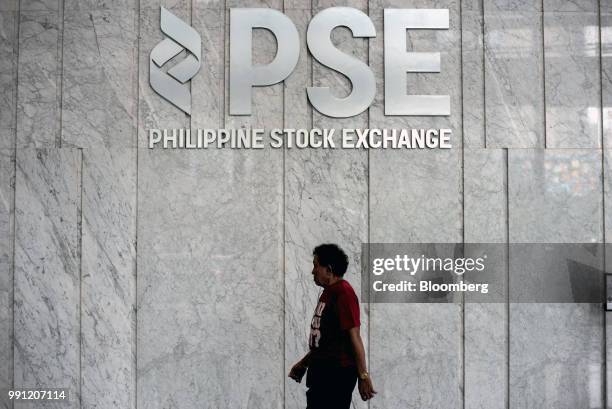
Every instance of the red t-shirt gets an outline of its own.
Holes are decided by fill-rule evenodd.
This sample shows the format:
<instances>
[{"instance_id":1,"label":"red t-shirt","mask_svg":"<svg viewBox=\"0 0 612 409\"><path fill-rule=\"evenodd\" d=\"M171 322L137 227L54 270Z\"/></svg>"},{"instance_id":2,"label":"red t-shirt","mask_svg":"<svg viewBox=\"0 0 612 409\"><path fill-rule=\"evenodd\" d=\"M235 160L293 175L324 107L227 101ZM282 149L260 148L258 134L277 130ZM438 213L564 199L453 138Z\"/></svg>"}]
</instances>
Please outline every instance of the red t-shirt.
<instances>
[{"instance_id":1,"label":"red t-shirt","mask_svg":"<svg viewBox=\"0 0 612 409\"><path fill-rule=\"evenodd\" d=\"M353 349L348 332L351 328L360 326L360 312L358 299L351 285L346 280L341 280L324 289L320 297L312 319L309 345L311 353L310 360L310 365L340 366L345 367L356 366Z\"/></svg>"}]
</instances>

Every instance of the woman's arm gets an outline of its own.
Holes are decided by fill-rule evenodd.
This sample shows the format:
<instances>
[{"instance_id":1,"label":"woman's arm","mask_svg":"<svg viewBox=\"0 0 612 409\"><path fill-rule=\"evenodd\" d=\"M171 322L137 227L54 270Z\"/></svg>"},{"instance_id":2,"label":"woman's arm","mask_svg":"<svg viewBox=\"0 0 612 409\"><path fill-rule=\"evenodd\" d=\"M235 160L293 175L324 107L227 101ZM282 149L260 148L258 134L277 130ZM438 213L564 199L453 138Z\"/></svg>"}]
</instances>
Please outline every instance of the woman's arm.
<instances>
[{"instance_id":1,"label":"woman's arm","mask_svg":"<svg viewBox=\"0 0 612 409\"><path fill-rule=\"evenodd\" d=\"M372 381L367 371L364 346L360 334L360 327L352 327L349 331L351 342L353 349L356 362L359 379L359 390L362 400L366 401L372 398L377 393L373 387Z\"/></svg>"}]
</instances>

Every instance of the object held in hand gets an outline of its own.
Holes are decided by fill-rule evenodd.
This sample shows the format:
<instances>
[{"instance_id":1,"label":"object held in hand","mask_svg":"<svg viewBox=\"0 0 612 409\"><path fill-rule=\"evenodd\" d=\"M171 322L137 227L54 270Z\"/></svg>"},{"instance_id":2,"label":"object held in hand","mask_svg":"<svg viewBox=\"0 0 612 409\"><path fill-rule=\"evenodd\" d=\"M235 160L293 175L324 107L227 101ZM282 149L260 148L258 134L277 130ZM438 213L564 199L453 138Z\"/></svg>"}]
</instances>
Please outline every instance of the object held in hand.
<instances>
[{"instance_id":1,"label":"object held in hand","mask_svg":"<svg viewBox=\"0 0 612 409\"><path fill-rule=\"evenodd\" d=\"M303 377L306 372L307 368L306 366L299 363L295 365L294 365L291 370L289 374L289 377L293 379L297 382L300 383Z\"/></svg>"}]
</instances>

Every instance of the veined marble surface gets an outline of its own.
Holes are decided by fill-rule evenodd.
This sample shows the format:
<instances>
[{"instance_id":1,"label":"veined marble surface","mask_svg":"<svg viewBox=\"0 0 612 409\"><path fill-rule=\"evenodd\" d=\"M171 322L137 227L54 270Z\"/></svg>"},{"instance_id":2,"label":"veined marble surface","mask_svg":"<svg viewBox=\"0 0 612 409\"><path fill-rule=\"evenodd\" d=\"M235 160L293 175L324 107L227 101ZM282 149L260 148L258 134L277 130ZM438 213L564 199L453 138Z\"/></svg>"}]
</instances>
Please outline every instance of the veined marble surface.
<instances>
[{"instance_id":1,"label":"veined marble surface","mask_svg":"<svg viewBox=\"0 0 612 409\"><path fill-rule=\"evenodd\" d=\"M479 148L484 148L486 143L485 132L485 98L484 75L484 20L480 3L472 1L462 5L461 25L462 29L462 98L464 144L466 149Z\"/></svg>"},{"instance_id":2,"label":"veined marble surface","mask_svg":"<svg viewBox=\"0 0 612 409\"><path fill-rule=\"evenodd\" d=\"M136 310L136 149L98 147L83 150L81 277L81 371L82 406L90 408L109 408L114 407L131 408L135 406L136 381L135 364L136 344L135 340Z\"/></svg>"},{"instance_id":3,"label":"veined marble surface","mask_svg":"<svg viewBox=\"0 0 612 409\"><path fill-rule=\"evenodd\" d=\"M578 407L601 407L603 398L602 390L603 372L603 312L599 304L522 304L510 304L509 348L510 366L510 405L517 408L536 407L573 408ZM601 164L601 150L510 150L508 159L509 199L509 242L579 243L603 242L603 208ZM522 261L510 264L510 281L514 270L521 269Z\"/></svg>"},{"instance_id":4,"label":"veined marble surface","mask_svg":"<svg viewBox=\"0 0 612 409\"><path fill-rule=\"evenodd\" d=\"M603 177L604 199L605 203L604 212L604 237L611 237L612 231L612 221L610 218L612 199L610 196L612 192L612 151L606 149L602 151L604 155L603 170ZM607 397L612 393L612 343L606 342L605 346L606 350L605 373L607 382L603 387ZM612 262L612 247L606 243L605 250L605 268L608 272ZM612 335L612 320L605 318L605 333L606 339L611 339Z\"/></svg>"},{"instance_id":5,"label":"veined marble surface","mask_svg":"<svg viewBox=\"0 0 612 409\"><path fill-rule=\"evenodd\" d=\"M544 137L543 70L542 31L541 16L532 12L516 11L511 13L489 14L488 2L485 6L484 24L485 30L485 73L486 147L497 148L529 148L544 147L545 142Z\"/></svg>"},{"instance_id":6,"label":"veined marble surface","mask_svg":"<svg viewBox=\"0 0 612 409\"><path fill-rule=\"evenodd\" d=\"M415 408L420 407L437 408L460 407L463 399L462 388L462 369L461 304L371 304L370 309L370 352L371 372L378 385L379 393L371 403L371 408ZM370 184L370 242L408 243L431 242L461 242L462 217L461 168L460 150L446 151L370 152L370 181L377 181Z\"/></svg>"},{"instance_id":7,"label":"veined marble surface","mask_svg":"<svg viewBox=\"0 0 612 409\"><path fill-rule=\"evenodd\" d=\"M612 146L612 6L606 7L605 3L601 4L600 21L601 45L601 73L602 87L603 141L605 149Z\"/></svg>"},{"instance_id":8,"label":"veined marble surface","mask_svg":"<svg viewBox=\"0 0 612 409\"><path fill-rule=\"evenodd\" d=\"M11 148L14 146L15 134L15 118L16 90L17 86L16 81L17 37L17 20L18 16L15 11L0 11L0 149Z\"/></svg>"},{"instance_id":9,"label":"veined marble surface","mask_svg":"<svg viewBox=\"0 0 612 409\"><path fill-rule=\"evenodd\" d=\"M0 149L0 335L0 388L3 392L12 386L13 378L13 272L14 267L13 260L14 202L14 150ZM4 392L0 398L0 408L8 409L12 404Z\"/></svg>"},{"instance_id":10,"label":"veined marble surface","mask_svg":"<svg viewBox=\"0 0 612 409\"><path fill-rule=\"evenodd\" d=\"M367 300L361 299L361 243L368 241L367 218L368 183L367 152L363 150L328 150L286 149L285 154L285 341L286 373L307 352L310 321L321 289L314 284L312 278L312 249L318 244L332 242L339 244L349 255L349 268L345 277L354 288L361 302L361 325L360 332L367 352L369 324ZM308 106L305 96L305 87L312 85L333 87L335 95L346 95L351 90L347 79L311 60L304 47L298 67L285 87L285 123L297 127L333 128L339 131L343 127L367 127L367 111L351 120L327 118ZM338 29L331 36L339 48L363 60L367 59L367 43L362 39L353 39L348 29ZM305 378L299 386L290 378L285 383L285 408L297 408L305 407ZM295 21L299 21L301 32L305 33L310 16L326 6L325 2L315 2L313 10L287 10ZM367 404L363 402L355 390L352 403L355 408L367 408ZM365 11L365 1L350 1L345 4Z\"/></svg>"},{"instance_id":11,"label":"veined marble surface","mask_svg":"<svg viewBox=\"0 0 612 409\"><path fill-rule=\"evenodd\" d=\"M141 8L139 25L140 33L139 49L138 92L139 99L138 104L138 139L137 146L142 148L148 146L148 130L152 128L166 129L181 128L186 128L189 124L188 116L158 95L149 85L149 65L150 51L161 41L165 38L159 28L160 22L160 12L159 6L149 8L148 3L144 3L144 7ZM191 21L191 7L188 8L172 8L171 12L185 21Z\"/></svg>"},{"instance_id":12,"label":"veined marble surface","mask_svg":"<svg viewBox=\"0 0 612 409\"><path fill-rule=\"evenodd\" d=\"M64 16L63 94L62 106L62 146L88 147L131 148L136 147L137 45L137 32L138 18L133 11L118 9L108 10L76 11L66 8Z\"/></svg>"},{"instance_id":13,"label":"veined marble surface","mask_svg":"<svg viewBox=\"0 0 612 409\"><path fill-rule=\"evenodd\" d=\"M465 409L489 408L505 409L508 395L508 337L507 330L508 318L507 305L503 303L476 303L472 301L464 304L464 364L465 368L464 389ZM504 149L474 149L464 151L464 241L470 243L505 243L507 238L507 155ZM506 285L507 266L496 266L498 275L504 275L500 282ZM507 255L500 254L499 260L507 260ZM501 246L494 250L503 251ZM505 294L504 289L499 289L501 293ZM465 300L470 301L468 293Z\"/></svg>"},{"instance_id":14,"label":"veined marble surface","mask_svg":"<svg viewBox=\"0 0 612 409\"><path fill-rule=\"evenodd\" d=\"M17 147L34 147L45 148L58 146L60 137L60 113L59 102L61 95L60 89L61 71L61 50L58 45L61 26L59 11L31 11L21 10L19 26L19 44L17 96Z\"/></svg>"},{"instance_id":15,"label":"veined marble surface","mask_svg":"<svg viewBox=\"0 0 612 409\"><path fill-rule=\"evenodd\" d=\"M17 162L15 203L14 338L14 385L15 389L28 388L68 388L70 392L70 401L47 401L46 406L50 408L78 408L80 397L80 301L79 232L81 205L80 199L82 155L78 149L25 149L17 151Z\"/></svg>"},{"instance_id":16,"label":"veined marble surface","mask_svg":"<svg viewBox=\"0 0 612 409\"><path fill-rule=\"evenodd\" d=\"M598 16L596 12L585 13L547 12L544 16L544 35L546 130L546 146L552 148L599 148L601 144L601 116L600 63Z\"/></svg>"}]
</instances>

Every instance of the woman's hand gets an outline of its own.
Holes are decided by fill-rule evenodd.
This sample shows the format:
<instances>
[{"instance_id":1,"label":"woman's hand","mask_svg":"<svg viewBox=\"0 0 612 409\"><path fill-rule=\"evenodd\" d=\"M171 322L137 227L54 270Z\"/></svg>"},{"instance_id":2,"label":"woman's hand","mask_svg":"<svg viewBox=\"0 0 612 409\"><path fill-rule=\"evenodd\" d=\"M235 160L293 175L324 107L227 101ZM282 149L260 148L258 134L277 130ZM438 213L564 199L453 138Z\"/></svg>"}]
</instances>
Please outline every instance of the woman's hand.
<instances>
[{"instance_id":1,"label":"woman's hand","mask_svg":"<svg viewBox=\"0 0 612 409\"><path fill-rule=\"evenodd\" d=\"M302 361L300 361L297 363L292 367L288 376L296 381L296 382L301 383L301 381L305 373L306 373L307 367Z\"/></svg>"},{"instance_id":2,"label":"woman's hand","mask_svg":"<svg viewBox=\"0 0 612 409\"><path fill-rule=\"evenodd\" d=\"M372 398L377 392L374 390L372 382L370 377L369 376L365 379L359 379L358 387L360 395L363 401L366 401Z\"/></svg>"}]
</instances>

